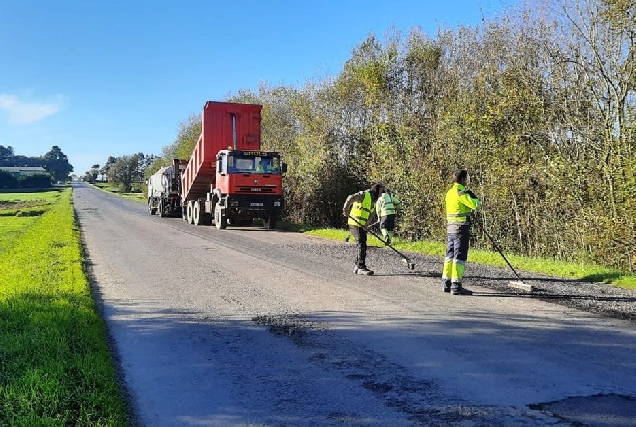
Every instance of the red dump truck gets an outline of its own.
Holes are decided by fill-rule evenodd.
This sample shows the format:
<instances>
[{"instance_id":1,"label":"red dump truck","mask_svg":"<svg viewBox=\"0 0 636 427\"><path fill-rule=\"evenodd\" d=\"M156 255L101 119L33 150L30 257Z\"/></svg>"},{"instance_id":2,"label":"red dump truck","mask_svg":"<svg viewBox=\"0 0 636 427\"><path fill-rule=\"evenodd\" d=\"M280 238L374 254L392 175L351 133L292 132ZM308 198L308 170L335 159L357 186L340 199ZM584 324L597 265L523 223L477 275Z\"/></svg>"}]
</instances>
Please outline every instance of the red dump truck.
<instances>
[{"instance_id":1,"label":"red dump truck","mask_svg":"<svg viewBox=\"0 0 636 427\"><path fill-rule=\"evenodd\" d=\"M209 225L213 223L219 229L225 229L229 225L250 225L254 219L262 219L265 228L274 229L284 206L282 190L282 176L286 171L286 164L281 162L279 152L261 151L261 105L219 102L208 101L203 108L202 117L202 132L187 165L180 175L180 198L182 217L192 225Z\"/></svg>"}]
</instances>

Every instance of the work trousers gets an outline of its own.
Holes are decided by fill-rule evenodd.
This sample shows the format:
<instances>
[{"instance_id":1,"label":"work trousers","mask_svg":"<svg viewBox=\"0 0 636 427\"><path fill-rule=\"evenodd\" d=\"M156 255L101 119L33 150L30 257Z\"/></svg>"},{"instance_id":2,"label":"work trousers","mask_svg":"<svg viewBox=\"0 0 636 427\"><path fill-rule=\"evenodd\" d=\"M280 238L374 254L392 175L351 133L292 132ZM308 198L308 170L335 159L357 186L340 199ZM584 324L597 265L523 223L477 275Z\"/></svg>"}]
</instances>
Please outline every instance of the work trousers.
<instances>
[{"instance_id":1,"label":"work trousers","mask_svg":"<svg viewBox=\"0 0 636 427\"><path fill-rule=\"evenodd\" d=\"M380 218L379 226L382 234L385 240L389 243L391 243L393 237L395 225L395 215L387 215Z\"/></svg>"},{"instance_id":2,"label":"work trousers","mask_svg":"<svg viewBox=\"0 0 636 427\"><path fill-rule=\"evenodd\" d=\"M467 258L470 238L470 225L465 225L452 230L447 233L447 248L442 277L445 282L449 281L453 284L457 284L461 283Z\"/></svg>"},{"instance_id":3,"label":"work trousers","mask_svg":"<svg viewBox=\"0 0 636 427\"><path fill-rule=\"evenodd\" d=\"M356 267L366 267L365 260L366 262L367 244L367 232L365 228L350 225L350 232L355 239L357 247Z\"/></svg>"}]
</instances>

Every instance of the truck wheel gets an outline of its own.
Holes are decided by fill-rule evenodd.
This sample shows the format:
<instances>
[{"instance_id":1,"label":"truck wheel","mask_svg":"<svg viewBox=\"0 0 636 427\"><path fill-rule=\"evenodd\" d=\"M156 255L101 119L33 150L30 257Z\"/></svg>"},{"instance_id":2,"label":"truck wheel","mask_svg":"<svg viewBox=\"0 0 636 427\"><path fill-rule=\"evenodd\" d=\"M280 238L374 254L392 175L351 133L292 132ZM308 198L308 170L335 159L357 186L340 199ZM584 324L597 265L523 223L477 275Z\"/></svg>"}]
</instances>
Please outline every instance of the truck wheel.
<instances>
[{"instance_id":1,"label":"truck wheel","mask_svg":"<svg viewBox=\"0 0 636 427\"><path fill-rule=\"evenodd\" d=\"M153 209L152 205L152 201L150 198L148 201L148 208L150 216L155 214L155 209Z\"/></svg>"},{"instance_id":2,"label":"truck wheel","mask_svg":"<svg viewBox=\"0 0 636 427\"><path fill-rule=\"evenodd\" d=\"M193 224L197 226L204 225L204 217L205 213L202 208L200 200L193 203Z\"/></svg>"},{"instance_id":3,"label":"truck wheel","mask_svg":"<svg viewBox=\"0 0 636 427\"><path fill-rule=\"evenodd\" d=\"M227 217L223 216L222 213L221 207L217 204L215 207L215 225L217 229L225 229L227 226Z\"/></svg>"},{"instance_id":4,"label":"truck wheel","mask_svg":"<svg viewBox=\"0 0 636 427\"><path fill-rule=\"evenodd\" d=\"M189 224L193 224L194 223L193 218L193 203L192 201L188 201L187 204L187 221Z\"/></svg>"},{"instance_id":5,"label":"truck wheel","mask_svg":"<svg viewBox=\"0 0 636 427\"><path fill-rule=\"evenodd\" d=\"M275 212L271 212L273 213L270 213L269 217L263 220L264 227L267 229L274 229L276 228L277 216Z\"/></svg>"},{"instance_id":6,"label":"truck wheel","mask_svg":"<svg viewBox=\"0 0 636 427\"><path fill-rule=\"evenodd\" d=\"M165 217L165 205L163 200L160 200L158 206L158 212L160 217Z\"/></svg>"}]
</instances>

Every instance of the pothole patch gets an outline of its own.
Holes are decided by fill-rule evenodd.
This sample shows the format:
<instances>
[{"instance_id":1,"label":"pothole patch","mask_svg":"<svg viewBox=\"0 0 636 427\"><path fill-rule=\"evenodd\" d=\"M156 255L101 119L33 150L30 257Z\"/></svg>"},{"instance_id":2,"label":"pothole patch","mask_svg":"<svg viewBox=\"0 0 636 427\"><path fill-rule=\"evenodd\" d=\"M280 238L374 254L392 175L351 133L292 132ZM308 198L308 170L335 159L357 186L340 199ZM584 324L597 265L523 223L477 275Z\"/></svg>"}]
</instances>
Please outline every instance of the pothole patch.
<instances>
[{"instance_id":1,"label":"pothole patch","mask_svg":"<svg viewBox=\"0 0 636 427\"><path fill-rule=\"evenodd\" d=\"M261 315L253 318L251 320L257 324L268 326L270 331L275 335L291 337L292 338L300 338L309 330L316 329L320 329L318 323L309 321L298 315Z\"/></svg>"},{"instance_id":2,"label":"pothole patch","mask_svg":"<svg viewBox=\"0 0 636 427\"><path fill-rule=\"evenodd\" d=\"M529 405L530 409L537 410L544 413L548 413L554 417L572 423L579 423L585 426L631 426L636 425L636 398L618 394L599 394L597 395L578 397L572 397L557 401Z\"/></svg>"}]
</instances>

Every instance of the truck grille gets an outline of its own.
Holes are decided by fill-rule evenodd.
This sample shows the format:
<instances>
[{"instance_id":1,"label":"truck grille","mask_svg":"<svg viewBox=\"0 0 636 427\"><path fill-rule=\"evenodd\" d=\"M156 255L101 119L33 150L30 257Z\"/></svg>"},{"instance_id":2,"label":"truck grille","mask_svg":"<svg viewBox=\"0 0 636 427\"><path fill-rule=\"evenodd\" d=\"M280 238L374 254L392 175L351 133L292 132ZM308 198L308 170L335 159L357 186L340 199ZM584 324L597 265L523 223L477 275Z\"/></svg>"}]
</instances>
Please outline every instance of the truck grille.
<instances>
[{"instance_id":1,"label":"truck grille","mask_svg":"<svg viewBox=\"0 0 636 427\"><path fill-rule=\"evenodd\" d=\"M247 193L271 193L276 189L273 187L251 187L243 186L238 188L239 193L240 192Z\"/></svg>"}]
</instances>

